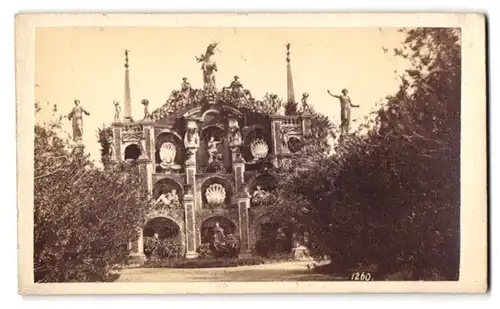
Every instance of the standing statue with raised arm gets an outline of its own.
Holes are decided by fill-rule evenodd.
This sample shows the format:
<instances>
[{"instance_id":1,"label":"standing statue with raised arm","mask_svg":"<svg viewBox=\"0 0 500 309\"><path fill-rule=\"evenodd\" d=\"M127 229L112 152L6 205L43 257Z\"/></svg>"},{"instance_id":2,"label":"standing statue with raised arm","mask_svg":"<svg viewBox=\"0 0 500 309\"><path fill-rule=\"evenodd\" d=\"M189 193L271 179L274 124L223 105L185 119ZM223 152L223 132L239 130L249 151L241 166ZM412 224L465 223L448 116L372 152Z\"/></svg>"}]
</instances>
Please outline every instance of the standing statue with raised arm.
<instances>
[{"instance_id":1,"label":"standing statue with raised arm","mask_svg":"<svg viewBox=\"0 0 500 309\"><path fill-rule=\"evenodd\" d=\"M210 58L214 55L214 51L218 44L219 43L211 43L207 48L205 54L195 58L198 62L202 62L202 66L204 86L204 90L215 91L215 73L218 69L215 61Z\"/></svg>"},{"instance_id":2,"label":"standing statue with raised arm","mask_svg":"<svg viewBox=\"0 0 500 309\"><path fill-rule=\"evenodd\" d=\"M330 90L327 90L328 94L335 98L337 98L340 100L341 108L341 127L342 133L348 133L350 128L351 107L359 107L359 105L356 105L352 104L350 97L348 95L348 90L344 88L341 95L335 95L330 92Z\"/></svg>"},{"instance_id":3,"label":"standing statue with raised arm","mask_svg":"<svg viewBox=\"0 0 500 309\"><path fill-rule=\"evenodd\" d=\"M83 132L83 114L90 115L90 113L80 106L80 100L76 99L74 101L75 106L68 115L68 120L72 121L73 135L73 140L76 141L80 141L82 140Z\"/></svg>"}]
</instances>

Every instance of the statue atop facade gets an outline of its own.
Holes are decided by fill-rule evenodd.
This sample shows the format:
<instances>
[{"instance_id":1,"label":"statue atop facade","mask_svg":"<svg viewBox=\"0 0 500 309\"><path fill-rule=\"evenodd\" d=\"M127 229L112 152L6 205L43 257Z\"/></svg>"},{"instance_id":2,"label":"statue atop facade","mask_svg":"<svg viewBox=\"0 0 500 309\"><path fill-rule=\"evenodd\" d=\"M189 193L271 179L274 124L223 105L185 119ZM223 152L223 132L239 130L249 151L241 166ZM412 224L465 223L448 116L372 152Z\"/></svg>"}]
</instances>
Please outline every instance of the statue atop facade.
<instances>
[{"instance_id":1,"label":"statue atop facade","mask_svg":"<svg viewBox=\"0 0 500 309\"><path fill-rule=\"evenodd\" d=\"M90 113L80 106L80 100L76 99L74 101L75 106L68 115L68 120L72 121L73 136L73 140L76 141L80 141L82 140L83 132L83 114L90 115Z\"/></svg>"},{"instance_id":2,"label":"statue atop facade","mask_svg":"<svg viewBox=\"0 0 500 309\"><path fill-rule=\"evenodd\" d=\"M181 94L184 99L187 99L189 96L192 89L191 85L188 81L186 77L183 77L181 87Z\"/></svg>"},{"instance_id":3,"label":"statue atop facade","mask_svg":"<svg viewBox=\"0 0 500 309\"><path fill-rule=\"evenodd\" d=\"M144 117L143 119L145 120L150 119L149 106L149 100L145 99L144 98L141 102L142 105L144 105Z\"/></svg>"},{"instance_id":4,"label":"statue atop facade","mask_svg":"<svg viewBox=\"0 0 500 309\"><path fill-rule=\"evenodd\" d=\"M204 90L207 90L214 93L216 88L215 84L216 84L215 74L218 70L216 63L211 57L214 55L214 51L218 44L219 43L211 43L207 48L205 54L195 58L198 62L202 62L202 66L204 86Z\"/></svg>"},{"instance_id":5,"label":"statue atop facade","mask_svg":"<svg viewBox=\"0 0 500 309\"><path fill-rule=\"evenodd\" d=\"M208 142L208 152L209 156L208 163L211 163L218 159L219 159L219 155L217 146L223 141L217 141L214 136L211 136Z\"/></svg>"},{"instance_id":6,"label":"statue atop facade","mask_svg":"<svg viewBox=\"0 0 500 309\"><path fill-rule=\"evenodd\" d=\"M118 101L114 100L113 103L115 107L115 112L114 119L115 121L119 121L120 117L121 108Z\"/></svg>"},{"instance_id":7,"label":"statue atop facade","mask_svg":"<svg viewBox=\"0 0 500 309\"><path fill-rule=\"evenodd\" d=\"M306 92L304 93L303 93L301 101L302 105L302 112L305 113L310 113L311 111L311 109L307 101L309 96L310 95Z\"/></svg>"},{"instance_id":8,"label":"statue atop facade","mask_svg":"<svg viewBox=\"0 0 500 309\"><path fill-rule=\"evenodd\" d=\"M230 89L233 96L233 97L238 98L244 96L243 86L241 82L240 83L239 78L238 76L234 76L234 80L233 80L228 88Z\"/></svg>"},{"instance_id":9,"label":"statue atop facade","mask_svg":"<svg viewBox=\"0 0 500 309\"><path fill-rule=\"evenodd\" d=\"M341 95L335 95L330 92L330 90L327 90L328 94L335 98L337 98L340 100L341 108L341 127L342 133L348 133L349 131L350 125L351 107L359 107L359 105L353 105L349 96L348 95L348 90L344 88Z\"/></svg>"}]
</instances>

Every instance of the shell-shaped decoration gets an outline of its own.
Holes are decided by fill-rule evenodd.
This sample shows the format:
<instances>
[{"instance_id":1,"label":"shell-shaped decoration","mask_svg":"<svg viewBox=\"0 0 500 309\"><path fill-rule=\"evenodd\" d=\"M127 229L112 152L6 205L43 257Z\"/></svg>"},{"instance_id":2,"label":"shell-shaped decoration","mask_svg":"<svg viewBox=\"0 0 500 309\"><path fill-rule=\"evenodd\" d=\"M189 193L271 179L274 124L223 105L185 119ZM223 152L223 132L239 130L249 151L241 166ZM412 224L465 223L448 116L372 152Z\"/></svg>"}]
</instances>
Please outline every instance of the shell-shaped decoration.
<instances>
[{"instance_id":1,"label":"shell-shaped decoration","mask_svg":"<svg viewBox=\"0 0 500 309\"><path fill-rule=\"evenodd\" d=\"M263 159L267 157L269 150L269 148L266 142L262 139L257 139L251 143L250 149L253 156L257 159Z\"/></svg>"},{"instance_id":2,"label":"shell-shaped decoration","mask_svg":"<svg viewBox=\"0 0 500 309\"><path fill-rule=\"evenodd\" d=\"M169 142L166 142L161 145L159 154L160 156L161 161L167 163L173 163L176 155L176 148L174 144Z\"/></svg>"},{"instance_id":3,"label":"shell-shaped decoration","mask_svg":"<svg viewBox=\"0 0 500 309\"><path fill-rule=\"evenodd\" d=\"M225 202L226 194L225 188L220 184L216 183L211 185L207 188L205 192L205 196L207 200L208 203L212 205L219 205Z\"/></svg>"}]
</instances>

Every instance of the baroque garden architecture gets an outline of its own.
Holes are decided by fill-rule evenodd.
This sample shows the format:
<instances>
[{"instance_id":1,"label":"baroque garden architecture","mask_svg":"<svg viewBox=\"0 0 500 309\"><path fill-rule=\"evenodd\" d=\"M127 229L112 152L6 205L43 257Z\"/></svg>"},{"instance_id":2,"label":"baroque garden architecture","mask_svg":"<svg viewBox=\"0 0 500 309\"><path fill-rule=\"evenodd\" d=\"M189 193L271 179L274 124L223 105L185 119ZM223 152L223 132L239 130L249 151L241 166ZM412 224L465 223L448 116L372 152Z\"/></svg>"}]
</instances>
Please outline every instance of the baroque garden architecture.
<instances>
[{"instance_id":1,"label":"baroque garden architecture","mask_svg":"<svg viewBox=\"0 0 500 309\"><path fill-rule=\"evenodd\" d=\"M179 89L173 91L164 105L153 111L148 110L149 101L143 98L144 117L140 121L131 118L132 105L130 96L128 52L125 67L125 96L123 116L121 118L119 102L115 102L116 114L112 126L111 159L118 162L132 160L136 161L143 176L147 181L147 187L155 202L155 208L147 217L137 239L129 245L132 256L140 260L144 259L144 245L146 237L171 238L178 241L187 258L196 258L200 245L212 242L215 228L234 235L240 242L240 256L258 252L259 241L267 239L280 239L279 244L284 251L293 252L303 245L304 234L276 223L266 209L276 199L273 194L276 184L275 170L294 152L301 148L303 136L310 130L310 116L306 113L290 115L278 113L281 102L276 95L268 94L261 100L255 99L249 90L245 88L237 76L225 87L216 88L217 64L212 58L218 44L209 44L205 53L197 59L201 66L204 85L202 89L193 89L187 78L183 78ZM293 85L290 66L289 48L287 44L287 72L288 102L294 102ZM306 104L306 93L302 103Z\"/></svg>"}]
</instances>

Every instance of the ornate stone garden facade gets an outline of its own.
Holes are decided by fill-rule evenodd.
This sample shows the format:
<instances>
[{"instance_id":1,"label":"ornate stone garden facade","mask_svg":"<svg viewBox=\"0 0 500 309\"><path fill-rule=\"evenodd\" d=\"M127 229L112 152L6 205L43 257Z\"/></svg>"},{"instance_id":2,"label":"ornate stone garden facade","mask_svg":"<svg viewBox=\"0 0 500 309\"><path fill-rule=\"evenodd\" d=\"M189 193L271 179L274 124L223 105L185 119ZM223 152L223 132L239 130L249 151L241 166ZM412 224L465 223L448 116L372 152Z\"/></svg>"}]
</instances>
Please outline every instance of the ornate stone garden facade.
<instances>
[{"instance_id":1,"label":"ornate stone garden facade","mask_svg":"<svg viewBox=\"0 0 500 309\"><path fill-rule=\"evenodd\" d=\"M179 241L187 258L195 258L200 245L211 241L216 226L240 239L240 255L249 254L254 250L259 239L280 232L289 242L290 250L294 245L291 230L283 230L266 210L276 198L273 194L276 184L274 170L282 164L290 154L297 150L303 137L310 129L310 118L306 115L287 116L278 114L279 102L276 95L267 95L261 100L254 99L249 90L245 89L237 76L227 87L217 90L213 73L215 62L202 56L198 61L203 62L204 89L193 89L185 77L182 81L179 90L174 90L164 105L150 113L147 100L141 100L144 107L144 120L133 120L130 116L131 105L128 87L128 62L126 68L125 114L121 117L116 116L113 124L112 159L116 161L134 160L138 163L142 174L147 181L147 188L156 203L155 210L149 214L137 240L130 245L131 254L142 259L144 255L144 241L145 237L174 238ZM213 44L208 47L206 55L213 55Z\"/></svg>"}]
</instances>

